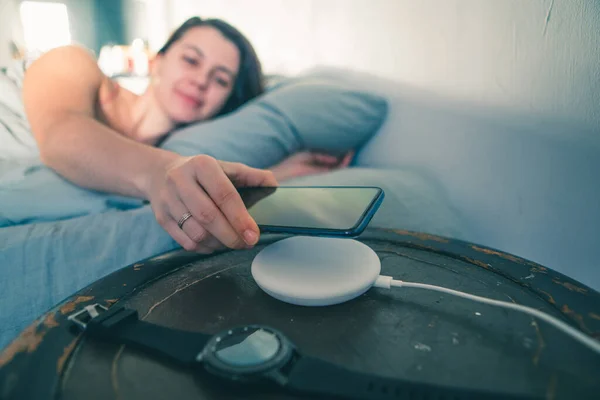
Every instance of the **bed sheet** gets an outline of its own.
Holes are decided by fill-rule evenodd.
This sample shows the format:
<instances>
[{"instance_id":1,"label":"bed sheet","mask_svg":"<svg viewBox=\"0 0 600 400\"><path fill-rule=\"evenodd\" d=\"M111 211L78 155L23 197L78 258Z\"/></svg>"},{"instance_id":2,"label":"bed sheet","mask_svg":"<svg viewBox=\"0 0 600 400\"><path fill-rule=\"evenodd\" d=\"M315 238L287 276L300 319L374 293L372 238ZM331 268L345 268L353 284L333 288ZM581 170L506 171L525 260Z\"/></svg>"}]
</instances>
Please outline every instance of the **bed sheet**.
<instances>
[{"instance_id":1,"label":"bed sheet","mask_svg":"<svg viewBox=\"0 0 600 400\"><path fill-rule=\"evenodd\" d=\"M158 224L149 205L132 210L124 211L114 210L103 213L65 220L7 227L0 229L0 316L0 349L6 346L20 331L37 317L57 303L100 278L116 270L140 260L180 247Z\"/></svg>"}]
</instances>

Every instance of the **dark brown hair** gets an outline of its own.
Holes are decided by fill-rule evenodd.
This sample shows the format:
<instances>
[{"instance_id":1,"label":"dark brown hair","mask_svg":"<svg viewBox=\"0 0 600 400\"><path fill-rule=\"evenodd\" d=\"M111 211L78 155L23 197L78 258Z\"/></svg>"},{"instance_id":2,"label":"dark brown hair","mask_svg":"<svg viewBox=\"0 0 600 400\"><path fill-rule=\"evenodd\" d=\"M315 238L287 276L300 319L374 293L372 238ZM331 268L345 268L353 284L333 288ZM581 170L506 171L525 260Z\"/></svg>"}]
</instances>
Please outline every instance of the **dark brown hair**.
<instances>
[{"instance_id":1,"label":"dark brown hair","mask_svg":"<svg viewBox=\"0 0 600 400\"><path fill-rule=\"evenodd\" d=\"M234 27L222 20L218 19L202 19L198 17L192 17L185 21L180 27L175 30L164 45L158 52L158 54L164 55L174 43L181 39L187 31L195 27L208 26L216 29L226 38L236 46L240 54L240 67L231 94L220 111L215 116L220 116L235 110L248 101L256 97L264 92L264 87L262 69L260 62L253 47L245 36Z\"/></svg>"}]
</instances>

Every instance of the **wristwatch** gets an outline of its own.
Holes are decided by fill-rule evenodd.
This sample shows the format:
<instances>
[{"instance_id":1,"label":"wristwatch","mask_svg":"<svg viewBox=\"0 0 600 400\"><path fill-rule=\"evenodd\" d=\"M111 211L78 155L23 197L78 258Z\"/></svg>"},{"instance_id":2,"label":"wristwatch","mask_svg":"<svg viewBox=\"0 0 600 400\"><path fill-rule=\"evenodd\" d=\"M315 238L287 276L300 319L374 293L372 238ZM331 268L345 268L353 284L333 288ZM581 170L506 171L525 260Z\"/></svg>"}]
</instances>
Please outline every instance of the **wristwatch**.
<instances>
[{"instance_id":1,"label":"wristwatch","mask_svg":"<svg viewBox=\"0 0 600 400\"><path fill-rule=\"evenodd\" d=\"M243 384L264 383L277 385L294 393L321 397L326 396L350 399L371 399L375 400L402 399L503 399L518 397L505 393L495 393L459 388L438 386L366 374L348 369L301 353L284 334L273 328L261 325L250 325L237 327L212 335L169 328L140 320L136 310L115 306L108 308L94 303L70 315L68 319L88 337L132 346L157 356L165 357L179 364L202 369L211 374Z\"/></svg>"}]
</instances>

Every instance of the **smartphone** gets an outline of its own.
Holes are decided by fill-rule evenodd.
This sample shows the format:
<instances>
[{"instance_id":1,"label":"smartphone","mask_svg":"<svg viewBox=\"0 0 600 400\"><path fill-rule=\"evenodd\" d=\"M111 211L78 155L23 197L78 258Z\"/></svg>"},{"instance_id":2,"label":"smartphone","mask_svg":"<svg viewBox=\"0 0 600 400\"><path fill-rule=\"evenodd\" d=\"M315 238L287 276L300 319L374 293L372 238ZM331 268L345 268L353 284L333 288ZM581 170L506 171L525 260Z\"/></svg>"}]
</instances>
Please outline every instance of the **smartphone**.
<instances>
[{"instance_id":1,"label":"smartphone","mask_svg":"<svg viewBox=\"0 0 600 400\"><path fill-rule=\"evenodd\" d=\"M282 186L278 187L261 187L237 188L250 214L258 225L261 232L270 233L283 233L316 236L349 237L356 237L362 233L380 206L384 198L384 191L378 187L350 186L322 187L310 186Z\"/></svg>"}]
</instances>

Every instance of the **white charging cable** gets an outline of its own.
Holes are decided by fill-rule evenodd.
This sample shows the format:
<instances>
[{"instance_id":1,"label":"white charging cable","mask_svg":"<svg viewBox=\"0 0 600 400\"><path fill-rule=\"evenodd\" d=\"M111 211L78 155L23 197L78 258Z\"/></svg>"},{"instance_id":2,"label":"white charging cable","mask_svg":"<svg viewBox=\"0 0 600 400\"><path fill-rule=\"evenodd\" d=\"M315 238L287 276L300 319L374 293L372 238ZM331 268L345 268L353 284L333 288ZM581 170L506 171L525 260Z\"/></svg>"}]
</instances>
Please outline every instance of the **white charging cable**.
<instances>
[{"instance_id":1,"label":"white charging cable","mask_svg":"<svg viewBox=\"0 0 600 400\"><path fill-rule=\"evenodd\" d=\"M393 277L380 275L374 283L374 287L389 289L392 287L408 287L432 290L449 294L461 297L483 303L520 311L545 321L577 340L600 355L600 342L575 329L563 322L547 314L533 308L517 304L482 297L469 294L455 290L428 284L405 282L393 279Z\"/></svg>"}]
</instances>

